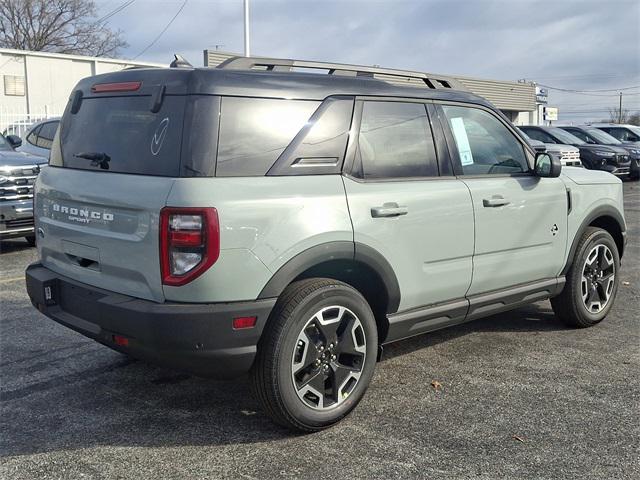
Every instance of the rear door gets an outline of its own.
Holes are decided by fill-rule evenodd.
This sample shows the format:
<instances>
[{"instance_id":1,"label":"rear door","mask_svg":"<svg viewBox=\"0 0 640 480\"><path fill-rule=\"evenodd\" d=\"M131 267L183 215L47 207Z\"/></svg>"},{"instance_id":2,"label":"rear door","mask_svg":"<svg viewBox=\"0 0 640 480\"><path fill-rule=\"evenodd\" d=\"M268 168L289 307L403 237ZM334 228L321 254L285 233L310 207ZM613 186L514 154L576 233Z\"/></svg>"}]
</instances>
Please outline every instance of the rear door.
<instances>
[{"instance_id":1,"label":"rear door","mask_svg":"<svg viewBox=\"0 0 640 480\"><path fill-rule=\"evenodd\" d=\"M529 164L533 159L513 130L492 112L479 107L450 104L438 105L454 156L454 166L471 193L475 218L475 246L473 260L473 279L468 296L505 289L530 282L556 278L564 264L567 235L567 199L566 188L561 178L540 178L531 173Z\"/></svg>"},{"instance_id":2,"label":"rear door","mask_svg":"<svg viewBox=\"0 0 640 480\"><path fill-rule=\"evenodd\" d=\"M159 213L180 170L180 148L186 96L166 95L159 108L154 108L153 93L158 86L139 86L132 91L107 91L93 94L87 91L77 106L70 102L52 146L50 167L43 169L37 183L36 199L38 246L43 264L61 274L97 287L145 299L163 300L159 260Z\"/></svg>"},{"instance_id":3,"label":"rear door","mask_svg":"<svg viewBox=\"0 0 640 480\"><path fill-rule=\"evenodd\" d=\"M427 113L427 105L418 101L382 101L365 99L357 102L354 128L359 131L350 143L349 149L352 163L349 174L344 178L357 252L362 244L375 249L387 259L397 276L401 292L400 311L463 298L471 283L474 228L471 198L467 187L453 176L443 149L435 147L432 126ZM435 135L441 135L441 130L435 130Z\"/></svg>"}]
</instances>

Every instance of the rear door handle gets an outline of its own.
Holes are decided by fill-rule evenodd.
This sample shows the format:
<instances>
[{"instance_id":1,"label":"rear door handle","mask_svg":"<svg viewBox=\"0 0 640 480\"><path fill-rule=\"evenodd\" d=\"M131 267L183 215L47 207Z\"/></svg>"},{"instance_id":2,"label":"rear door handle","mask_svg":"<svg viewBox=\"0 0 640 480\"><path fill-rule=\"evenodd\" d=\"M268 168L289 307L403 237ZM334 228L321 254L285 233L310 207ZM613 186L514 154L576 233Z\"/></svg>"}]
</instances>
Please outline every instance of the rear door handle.
<instances>
[{"instance_id":1,"label":"rear door handle","mask_svg":"<svg viewBox=\"0 0 640 480\"><path fill-rule=\"evenodd\" d=\"M483 206L486 207L490 208L504 206L509 204L510 202L506 199L503 197L499 195L495 195L488 199L483 199Z\"/></svg>"},{"instance_id":2,"label":"rear door handle","mask_svg":"<svg viewBox=\"0 0 640 480\"><path fill-rule=\"evenodd\" d=\"M400 206L394 202L388 202L390 203L385 203L381 206L371 208L371 215L373 218L390 217L395 217L405 215L408 213L408 208L405 206Z\"/></svg>"}]
</instances>

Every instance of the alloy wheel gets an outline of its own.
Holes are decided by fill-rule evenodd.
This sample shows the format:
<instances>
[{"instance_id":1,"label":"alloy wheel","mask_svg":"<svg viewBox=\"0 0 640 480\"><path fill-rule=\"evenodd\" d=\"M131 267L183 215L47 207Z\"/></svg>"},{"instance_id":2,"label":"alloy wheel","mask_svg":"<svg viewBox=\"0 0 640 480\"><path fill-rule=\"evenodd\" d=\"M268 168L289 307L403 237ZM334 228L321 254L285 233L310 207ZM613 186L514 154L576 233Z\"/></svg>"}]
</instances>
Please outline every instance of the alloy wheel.
<instances>
[{"instance_id":1,"label":"alloy wheel","mask_svg":"<svg viewBox=\"0 0 640 480\"><path fill-rule=\"evenodd\" d=\"M366 350L366 336L359 318L350 310L341 306L329 306L318 311L307 321L297 338L291 361L291 372L293 384L297 395L304 404L316 410L325 410L333 408L343 403L356 388L365 364Z\"/></svg>"},{"instance_id":2,"label":"alloy wheel","mask_svg":"<svg viewBox=\"0 0 640 480\"><path fill-rule=\"evenodd\" d=\"M593 314L598 313L604 309L610 300L615 284L615 264L614 257L609 247L603 244L598 244L592 248L587 256L582 270L581 287L581 293L584 304L588 312Z\"/></svg>"}]
</instances>

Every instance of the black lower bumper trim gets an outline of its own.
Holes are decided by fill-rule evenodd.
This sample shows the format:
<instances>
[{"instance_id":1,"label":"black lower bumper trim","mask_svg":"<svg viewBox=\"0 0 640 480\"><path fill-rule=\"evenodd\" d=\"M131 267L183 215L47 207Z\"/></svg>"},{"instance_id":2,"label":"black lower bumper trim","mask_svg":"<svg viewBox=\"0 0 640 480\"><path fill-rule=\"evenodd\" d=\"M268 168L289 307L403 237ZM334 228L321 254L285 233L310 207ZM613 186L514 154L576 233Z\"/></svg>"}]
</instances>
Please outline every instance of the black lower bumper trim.
<instances>
[{"instance_id":1,"label":"black lower bumper trim","mask_svg":"<svg viewBox=\"0 0 640 480\"><path fill-rule=\"evenodd\" d=\"M204 304L158 303L111 292L81 283L60 275L37 263L29 266L26 272L27 290L33 304L41 312L55 321L116 350L129 354L134 357L202 376L222 378L230 378L241 375L250 369L255 356L257 343L276 299L270 299L242 302ZM254 328L238 330L232 328L233 317L256 316L257 322Z\"/></svg>"}]
</instances>

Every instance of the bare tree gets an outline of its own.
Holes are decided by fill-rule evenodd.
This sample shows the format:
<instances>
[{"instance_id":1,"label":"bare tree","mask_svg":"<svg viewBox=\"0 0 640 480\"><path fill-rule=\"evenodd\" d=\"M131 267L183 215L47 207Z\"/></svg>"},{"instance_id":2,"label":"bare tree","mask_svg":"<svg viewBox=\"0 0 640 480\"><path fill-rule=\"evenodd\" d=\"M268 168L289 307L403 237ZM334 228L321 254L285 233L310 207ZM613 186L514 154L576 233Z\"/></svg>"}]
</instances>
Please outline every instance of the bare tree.
<instances>
[{"instance_id":1,"label":"bare tree","mask_svg":"<svg viewBox=\"0 0 640 480\"><path fill-rule=\"evenodd\" d=\"M609 122L614 123L620 123L624 124L628 122L630 114L630 110L622 108L622 112L619 107L611 107L607 110L609 110Z\"/></svg>"},{"instance_id":2,"label":"bare tree","mask_svg":"<svg viewBox=\"0 0 640 480\"><path fill-rule=\"evenodd\" d=\"M120 30L111 30L104 22L96 18L96 6L94 0L0 0L0 47L26 50L97 56L114 56L121 49L127 46Z\"/></svg>"}]
</instances>

